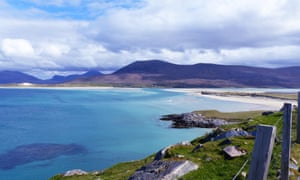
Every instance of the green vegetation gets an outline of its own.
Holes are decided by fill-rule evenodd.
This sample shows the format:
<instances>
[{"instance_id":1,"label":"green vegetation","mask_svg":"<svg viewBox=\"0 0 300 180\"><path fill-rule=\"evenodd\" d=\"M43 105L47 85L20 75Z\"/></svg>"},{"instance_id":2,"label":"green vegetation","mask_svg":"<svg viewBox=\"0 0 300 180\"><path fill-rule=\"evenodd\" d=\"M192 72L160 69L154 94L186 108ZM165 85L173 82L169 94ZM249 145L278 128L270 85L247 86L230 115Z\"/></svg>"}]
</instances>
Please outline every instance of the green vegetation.
<instances>
[{"instance_id":1,"label":"green vegetation","mask_svg":"<svg viewBox=\"0 0 300 180\"><path fill-rule=\"evenodd\" d=\"M225 119L223 120L232 121L245 121L251 119L252 119L261 115L263 111L253 111L235 112L220 112L216 110L203 110L199 111L195 111L193 112L199 113L203 115L208 118Z\"/></svg>"},{"instance_id":2,"label":"green vegetation","mask_svg":"<svg viewBox=\"0 0 300 180\"><path fill-rule=\"evenodd\" d=\"M188 159L199 165L199 169L191 172L183 177L182 179L188 180L201 179L232 179L236 174L245 162L247 160L249 160L242 172L248 172L250 167L251 159L251 154L254 144L254 138L248 137L234 137L230 138L230 144L238 147L247 151L246 155L241 157L230 159L221 150L228 145L223 142L227 139L223 139L216 141L210 141L203 143L207 135L191 141L192 145L182 145L176 146L168 150L166 160ZM232 113L223 113L211 110L209 111L198 111L209 117L213 117L240 120L244 120L238 124L232 124L222 127L223 129L240 128L250 131L255 130L257 124L276 125L277 129L277 135L269 170L268 179L275 179L280 169L281 157L281 141L283 121L282 120L282 112L278 112L267 116L260 116L261 112L259 111ZM99 178L104 179L126 179L134 173L134 171L153 160L154 154L142 160L118 164L105 170L97 175L90 174L85 176L63 177L60 175L53 177L52 180L65 179L72 179L76 180L85 179L95 179ZM291 156L299 162L300 162L300 144L292 143L292 149ZM295 138L296 115L294 111L293 118L292 142L294 142ZM295 176L291 176L291 179L297 179L296 175L300 175L295 169ZM201 142L203 145L200 149L194 150L196 146L200 144ZM246 179L241 175L239 175L237 179Z\"/></svg>"},{"instance_id":3,"label":"green vegetation","mask_svg":"<svg viewBox=\"0 0 300 180\"><path fill-rule=\"evenodd\" d=\"M137 169L150 162L154 160L154 155L152 155L142 160L129 162L125 162L117 164L103 171L99 172L94 172L87 174L89 175L75 176L67 177L63 177L63 175L57 175L51 178L50 180L94 180L98 178L102 180L110 180L114 179L119 180L124 180L131 176L135 171Z\"/></svg>"},{"instance_id":4,"label":"green vegetation","mask_svg":"<svg viewBox=\"0 0 300 180\"><path fill-rule=\"evenodd\" d=\"M291 94L285 93L261 93L262 96L267 97L280 99L289 100L297 100L297 98L298 98L296 93L289 93Z\"/></svg>"},{"instance_id":5,"label":"green vegetation","mask_svg":"<svg viewBox=\"0 0 300 180\"><path fill-rule=\"evenodd\" d=\"M114 166L104 171L100 176L102 180L121 179L126 179L130 176L138 169L144 165L154 160L154 155L152 155L142 160L129 162L121 163Z\"/></svg>"}]
</instances>

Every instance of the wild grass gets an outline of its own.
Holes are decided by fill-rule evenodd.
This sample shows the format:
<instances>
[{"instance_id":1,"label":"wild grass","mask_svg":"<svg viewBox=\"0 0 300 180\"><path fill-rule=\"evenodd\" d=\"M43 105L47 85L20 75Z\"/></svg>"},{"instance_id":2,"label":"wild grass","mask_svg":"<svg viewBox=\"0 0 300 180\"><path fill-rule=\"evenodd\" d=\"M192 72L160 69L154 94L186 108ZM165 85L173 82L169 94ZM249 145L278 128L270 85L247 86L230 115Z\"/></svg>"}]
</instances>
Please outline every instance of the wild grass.
<instances>
[{"instance_id":1,"label":"wild grass","mask_svg":"<svg viewBox=\"0 0 300 180\"><path fill-rule=\"evenodd\" d=\"M173 160L182 159L189 160L199 165L199 169L191 172L181 178L187 180L201 179L200 180L212 179L216 180L220 179L232 179L236 174L245 162L247 160L249 160L242 172L248 173L251 162L251 153L253 149L255 139L247 137L234 137L230 138L231 144L247 151L247 155L240 157L231 159L226 156L225 155L222 150L226 145L222 143L224 139L217 141L209 141L203 144L203 147L196 151L192 150L206 137L204 136L196 138L192 141L192 145L184 145L176 146L168 150L167 160ZM275 113L267 116L260 116L258 112L221 113L221 112L211 110L209 111L197 111L200 113L207 113L204 115L212 116L218 118L226 118L243 119L243 122L222 127L223 129L240 128L247 130L254 130L258 124L275 125L277 129L277 133L275 145L274 147L268 175L268 179L276 179L277 176L280 169L281 157L282 127L283 125L282 112ZM104 180L109 179L126 179L132 175L137 169L153 160L154 154L142 160L118 164L105 170L97 176L90 174L86 176L80 176L68 177L56 176L52 178L52 180L65 179L79 180L84 179L95 179L100 178ZM300 162L300 145L295 143L296 115L294 111L293 117L292 136L293 140L292 147L291 156L299 162ZM290 177L290 179L296 179L300 172L295 171L295 175ZM241 175L239 175L237 179L246 179Z\"/></svg>"},{"instance_id":2,"label":"wild grass","mask_svg":"<svg viewBox=\"0 0 300 180\"><path fill-rule=\"evenodd\" d=\"M206 117L211 118L222 119L230 121L246 121L250 119L252 119L261 115L263 111L251 111L233 112L222 112L215 110L202 110L200 111L193 111L195 112L203 115Z\"/></svg>"}]
</instances>

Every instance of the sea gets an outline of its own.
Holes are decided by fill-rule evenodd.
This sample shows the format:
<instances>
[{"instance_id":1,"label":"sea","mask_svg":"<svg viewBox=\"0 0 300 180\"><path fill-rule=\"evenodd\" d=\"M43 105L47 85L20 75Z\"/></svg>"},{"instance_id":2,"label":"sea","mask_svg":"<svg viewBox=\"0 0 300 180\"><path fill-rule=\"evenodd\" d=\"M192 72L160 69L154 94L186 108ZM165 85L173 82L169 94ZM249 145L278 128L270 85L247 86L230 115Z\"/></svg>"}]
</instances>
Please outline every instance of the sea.
<instances>
[{"instance_id":1,"label":"sea","mask_svg":"<svg viewBox=\"0 0 300 180\"><path fill-rule=\"evenodd\" d=\"M239 111L259 109L264 109L261 105L219 100L194 95L186 93L170 91L163 89L146 89L112 88L102 89L92 88L88 89L72 88L0 88L0 179L7 180L47 179L57 174L73 169L81 169L85 171L93 171L105 169L117 163L141 159L150 155L169 145L183 141L189 141L212 130L210 129L195 128L183 129L175 129L170 127L170 122L160 121L161 116L167 114L190 112L195 110L212 109L223 111Z\"/></svg>"}]
</instances>

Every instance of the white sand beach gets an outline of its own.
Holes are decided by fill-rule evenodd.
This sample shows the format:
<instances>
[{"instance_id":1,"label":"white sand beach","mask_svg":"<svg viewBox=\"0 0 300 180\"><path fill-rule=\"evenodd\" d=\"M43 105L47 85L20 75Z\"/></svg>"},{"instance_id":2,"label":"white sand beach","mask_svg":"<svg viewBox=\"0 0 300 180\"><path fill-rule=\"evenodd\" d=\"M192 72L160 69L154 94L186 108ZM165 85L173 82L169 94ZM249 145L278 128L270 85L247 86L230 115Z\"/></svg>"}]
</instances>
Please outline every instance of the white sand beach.
<instances>
[{"instance_id":1,"label":"white sand beach","mask_svg":"<svg viewBox=\"0 0 300 180\"><path fill-rule=\"evenodd\" d=\"M261 105L263 109L268 110L278 110L282 107L284 103L290 103L294 105L297 105L297 101L293 100L285 100L263 97L240 96L236 95L225 96L215 95L204 95L201 93L202 91L217 92L233 92L256 93L262 93L266 91L263 89L227 89L219 88L221 89L211 88L168 88L170 89L165 89L163 90L169 91L186 93L195 96L200 96L217 99L219 100L239 102ZM8 86L0 87L1 88L18 88L22 89L26 88L31 89L57 89L80 90L93 90L118 89L120 88L111 87L103 87L89 86L83 87L85 86L72 87L46 86L35 86L29 85L25 84L27 85L12 86ZM141 90L143 88L121 88L122 89L126 89L131 90L129 89L137 90L137 89Z\"/></svg>"},{"instance_id":2,"label":"white sand beach","mask_svg":"<svg viewBox=\"0 0 300 180\"><path fill-rule=\"evenodd\" d=\"M253 104L261 105L266 108L264 109L267 110L278 110L282 107L284 103L290 103L294 105L297 105L297 101L293 100L284 100L271 98L263 97L256 97L231 95L229 96L209 95L204 95L201 93L202 91L219 92L230 92L229 90L219 89L214 89L200 88L202 89L196 88L198 89L167 89L165 90L176 92L180 92L187 93L193 95L200 96L217 99L219 100L230 101L241 102ZM255 90L253 91L249 90L241 91L243 92L250 92L254 93L254 92L258 93L265 92L262 90Z\"/></svg>"}]
</instances>

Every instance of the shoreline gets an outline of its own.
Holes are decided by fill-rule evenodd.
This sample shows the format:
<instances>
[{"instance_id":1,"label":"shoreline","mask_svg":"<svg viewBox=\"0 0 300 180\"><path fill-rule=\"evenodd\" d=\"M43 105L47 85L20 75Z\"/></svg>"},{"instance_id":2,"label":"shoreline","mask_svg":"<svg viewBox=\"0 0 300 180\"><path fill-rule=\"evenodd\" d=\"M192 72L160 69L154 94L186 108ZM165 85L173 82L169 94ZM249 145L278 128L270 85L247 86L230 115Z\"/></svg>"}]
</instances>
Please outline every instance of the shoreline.
<instances>
[{"instance_id":1,"label":"shoreline","mask_svg":"<svg viewBox=\"0 0 300 180\"><path fill-rule=\"evenodd\" d=\"M216 92L216 93L229 92L233 92L256 93L263 93L268 91L272 91L277 92L278 89L266 88L158 88L166 91L183 93L188 94L193 96L204 97L215 99L223 101L229 101L246 103L259 105L268 110L278 110L282 107L284 103L290 103L293 105L297 105L297 100L286 100L268 97L254 97L250 96L228 95L224 96L215 94L202 94L203 91ZM23 85L14 85L12 86L0 86L0 89L37 89L70 90L100 90L121 89L128 90L145 89L143 88L117 87L109 86L51 86L45 86ZM288 91L292 90L297 91L297 89L285 89Z\"/></svg>"},{"instance_id":2,"label":"shoreline","mask_svg":"<svg viewBox=\"0 0 300 180\"><path fill-rule=\"evenodd\" d=\"M87 86L41 86L25 85L14 85L12 86L0 86L0 89L71 89L69 90L76 89L84 89L82 90L88 89L86 90L91 89L113 89L116 87L108 87L110 86L105 87Z\"/></svg>"},{"instance_id":3,"label":"shoreline","mask_svg":"<svg viewBox=\"0 0 300 180\"><path fill-rule=\"evenodd\" d=\"M133 89L133 90L137 89L141 89L143 88L138 88L120 87L114 87L106 86L108 87L96 86L0 86L0 89L42 89L65 90L102 90L119 89L129 90Z\"/></svg>"},{"instance_id":4,"label":"shoreline","mask_svg":"<svg viewBox=\"0 0 300 180\"><path fill-rule=\"evenodd\" d=\"M204 91L208 90L212 92L224 92L224 89L214 89L204 88L200 88L198 89L166 89L164 90L175 92L179 92L188 94L201 97L205 97L224 101L229 101L246 103L259 105L263 106L267 108L266 110L278 110L282 107L284 103L290 103L293 105L297 105L297 101L295 100L285 100L272 98L266 97L256 97L246 96L230 95L226 96L214 95L205 95L200 92ZM259 93L266 92L262 89L256 89L252 91L248 89L242 92ZM237 88L233 90L226 90L226 92L230 92L234 91L235 92L239 92Z\"/></svg>"}]
</instances>

